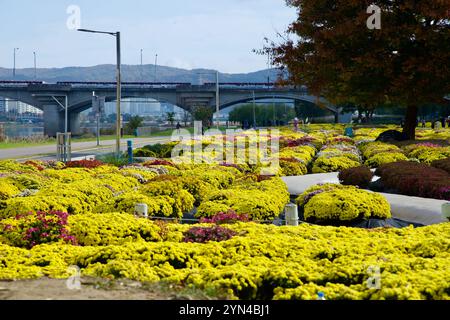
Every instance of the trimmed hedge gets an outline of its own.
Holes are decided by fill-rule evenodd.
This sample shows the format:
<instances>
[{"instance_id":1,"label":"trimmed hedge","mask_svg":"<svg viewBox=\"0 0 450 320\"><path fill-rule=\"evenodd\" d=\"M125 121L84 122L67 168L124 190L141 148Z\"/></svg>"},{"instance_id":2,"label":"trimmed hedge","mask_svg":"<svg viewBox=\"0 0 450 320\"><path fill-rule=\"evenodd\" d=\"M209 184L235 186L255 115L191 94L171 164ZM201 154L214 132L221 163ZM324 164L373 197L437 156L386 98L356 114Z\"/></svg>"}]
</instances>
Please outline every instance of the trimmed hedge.
<instances>
[{"instance_id":1,"label":"trimmed hedge","mask_svg":"<svg viewBox=\"0 0 450 320\"><path fill-rule=\"evenodd\" d=\"M333 157L329 158L323 157L319 157L315 162L311 173L319 173L336 172L344 169L361 166L359 162L352 160L345 156L340 156L338 157Z\"/></svg>"},{"instance_id":2,"label":"trimmed hedge","mask_svg":"<svg viewBox=\"0 0 450 320\"><path fill-rule=\"evenodd\" d=\"M444 170L448 173L450 174L450 158L445 158L447 159L437 160L433 161L431 164L431 166L439 169Z\"/></svg>"},{"instance_id":3,"label":"trimmed hedge","mask_svg":"<svg viewBox=\"0 0 450 320\"><path fill-rule=\"evenodd\" d=\"M385 189L391 189L401 194L405 195L439 199L450 200L450 174L446 171L423 164L405 161L386 164L378 168L375 173L376 175L381 177L381 182Z\"/></svg>"},{"instance_id":4,"label":"trimmed hedge","mask_svg":"<svg viewBox=\"0 0 450 320\"><path fill-rule=\"evenodd\" d=\"M387 163L401 161L409 159L405 156L400 148L394 145L387 143L377 141L375 142L370 142L362 143L358 146L366 160L364 164L372 168L375 168Z\"/></svg>"},{"instance_id":5,"label":"trimmed hedge","mask_svg":"<svg viewBox=\"0 0 450 320\"><path fill-rule=\"evenodd\" d=\"M357 186L361 188L367 188L371 182L374 175L370 169L366 166L358 166L360 167L351 168L342 170L339 174L338 177L342 185L350 185Z\"/></svg>"},{"instance_id":6,"label":"trimmed hedge","mask_svg":"<svg viewBox=\"0 0 450 320\"><path fill-rule=\"evenodd\" d=\"M309 188L297 198L297 203L303 211L305 220L311 222L326 224L336 221L351 221L361 219L377 218L382 219L386 219L391 217L390 206L386 199L379 194L359 189L353 186L346 186L335 184L327 184L313 186Z\"/></svg>"}]
</instances>

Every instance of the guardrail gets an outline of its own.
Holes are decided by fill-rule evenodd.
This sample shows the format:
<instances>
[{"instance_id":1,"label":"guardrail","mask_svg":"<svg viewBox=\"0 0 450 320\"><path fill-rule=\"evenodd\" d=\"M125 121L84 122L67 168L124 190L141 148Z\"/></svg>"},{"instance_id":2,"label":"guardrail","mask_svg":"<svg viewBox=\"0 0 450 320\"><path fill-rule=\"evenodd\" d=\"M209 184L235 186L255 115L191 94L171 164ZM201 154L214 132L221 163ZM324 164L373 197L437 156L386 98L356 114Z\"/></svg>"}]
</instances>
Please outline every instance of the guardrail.
<instances>
[{"instance_id":1,"label":"guardrail","mask_svg":"<svg viewBox=\"0 0 450 320\"><path fill-rule=\"evenodd\" d=\"M67 88L73 87L76 88L115 88L117 84L114 82L105 81L105 82L61 81L54 83L48 83L44 81L0 81L0 87L23 87L32 86L36 87L43 86L59 86ZM182 88L201 87L216 87L216 82L207 82L200 86L187 82L122 82L121 85L125 88ZM275 88L296 89L307 91L305 87L285 86L279 86L275 83L271 82L267 83L261 82L223 82L218 85L223 88L257 89L271 89Z\"/></svg>"},{"instance_id":2,"label":"guardrail","mask_svg":"<svg viewBox=\"0 0 450 320\"><path fill-rule=\"evenodd\" d=\"M41 85L44 83L40 81L0 81L0 87L27 87L30 85Z\"/></svg>"},{"instance_id":3,"label":"guardrail","mask_svg":"<svg viewBox=\"0 0 450 320\"><path fill-rule=\"evenodd\" d=\"M40 81L16 81L2 80L4 81L0 81L0 84L41 84L44 82Z\"/></svg>"},{"instance_id":4,"label":"guardrail","mask_svg":"<svg viewBox=\"0 0 450 320\"><path fill-rule=\"evenodd\" d=\"M236 86L240 87L245 86L253 86L268 87L272 87L276 86L276 83L271 83L273 82L268 83L258 82L219 82L219 86ZM214 82L206 82L205 85L210 86L214 86L217 84Z\"/></svg>"},{"instance_id":5,"label":"guardrail","mask_svg":"<svg viewBox=\"0 0 450 320\"><path fill-rule=\"evenodd\" d=\"M190 83L180 82L121 82L122 87L129 87L133 86L140 87L167 87L188 86L192 85ZM114 87L118 84L115 82L58 82L56 84L60 85L83 86L87 86L89 87L98 86Z\"/></svg>"}]
</instances>

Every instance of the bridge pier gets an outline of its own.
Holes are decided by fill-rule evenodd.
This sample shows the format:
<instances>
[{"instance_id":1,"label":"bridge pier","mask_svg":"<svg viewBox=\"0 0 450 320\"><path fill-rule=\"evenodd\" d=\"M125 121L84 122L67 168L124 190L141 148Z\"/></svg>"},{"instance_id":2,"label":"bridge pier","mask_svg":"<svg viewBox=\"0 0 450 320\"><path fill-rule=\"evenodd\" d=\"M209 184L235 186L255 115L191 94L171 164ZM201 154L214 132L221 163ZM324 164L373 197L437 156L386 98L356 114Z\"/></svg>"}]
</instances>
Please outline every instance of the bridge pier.
<instances>
[{"instance_id":1,"label":"bridge pier","mask_svg":"<svg viewBox=\"0 0 450 320\"><path fill-rule=\"evenodd\" d=\"M69 130L72 134L72 136L79 135L83 134L82 133L80 124L81 120L80 117L80 113L78 112L76 113L74 112L69 114Z\"/></svg>"},{"instance_id":2,"label":"bridge pier","mask_svg":"<svg viewBox=\"0 0 450 320\"><path fill-rule=\"evenodd\" d=\"M342 113L343 108L339 108L338 108L336 113L335 111L335 123L347 124L351 122L352 120L352 113L350 112Z\"/></svg>"},{"instance_id":3,"label":"bridge pier","mask_svg":"<svg viewBox=\"0 0 450 320\"><path fill-rule=\"evenodd\" d=\"M57 132L64 132L64 113L60 111L60 107L56 105L44 105L43 109L44 115L43 113L44 123L44 135L51 137L56 137Z\"/></svg>"}]
</instances>

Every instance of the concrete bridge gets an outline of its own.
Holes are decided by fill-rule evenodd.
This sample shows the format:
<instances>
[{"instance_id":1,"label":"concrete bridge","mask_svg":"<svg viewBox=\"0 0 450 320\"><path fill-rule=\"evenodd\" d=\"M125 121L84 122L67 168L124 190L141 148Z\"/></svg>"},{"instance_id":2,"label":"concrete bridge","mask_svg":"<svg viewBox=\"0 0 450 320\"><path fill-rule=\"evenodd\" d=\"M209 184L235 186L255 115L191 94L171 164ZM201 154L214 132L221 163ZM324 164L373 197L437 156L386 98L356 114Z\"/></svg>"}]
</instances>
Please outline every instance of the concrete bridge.
<instances>
[{"instance_id":1,"label":"concrete bridge","mask_svg":"<svg viewBox=\"0 0 450 320\"><path fill-rule=\"evenodd\" d=\"M49 136L55 136L57 132L63 132L65 121L65 107L67 97L68 130L74 134L80 133L79 113L92 107L92 91L98 96L104 96L107 102L116 100L116 84L112 82L60 82L56 83L0 81L0 96L23 102L38 108L44 112L44 133ZM216 109L216 83L207 83L203 85L193 85L188 83L124 83L122 85L122 98L150 98L175 105L188 111L195 106L207 106ZM220 110L239 103L249 102L253 100L280 99L290 99L296 101L304 101L321 105L337 115L339 111L324 99L309 95L306 88L288 87L279 87L269 83L221 83L219 92L220 102Z\"/></svg>"}]
</instances>

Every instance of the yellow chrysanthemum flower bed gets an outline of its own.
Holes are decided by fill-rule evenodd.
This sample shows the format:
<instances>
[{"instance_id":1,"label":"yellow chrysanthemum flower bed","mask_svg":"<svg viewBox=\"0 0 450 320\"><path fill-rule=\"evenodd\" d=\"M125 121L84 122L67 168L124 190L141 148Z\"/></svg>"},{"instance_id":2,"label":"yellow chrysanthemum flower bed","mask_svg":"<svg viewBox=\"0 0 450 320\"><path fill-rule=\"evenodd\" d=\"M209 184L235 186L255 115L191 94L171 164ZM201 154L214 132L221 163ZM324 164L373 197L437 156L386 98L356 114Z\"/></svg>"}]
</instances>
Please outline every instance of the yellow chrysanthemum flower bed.
<instances>
[{"instance_id":1,"label":"yellow chrysanthemum flower bed","mask_svg":"<svg viewBox=\"0 0 450 320\"><path fill-rule=\"evenodd\" d=\"M19 189L16 186L5 179L4 180L0 180L0 200L6 200L20 193Z\"/></svg>"},{"instance_id":2,"label":"yellow chrysanthemum flower bed","mask_svg":"<svg viewBox=\"0 0 450 320\"><path fill-rule=\"evenodd\" d=\"M196 217L209 217L214 215L219 212L227 212L230 208L240 214L248 214L252 220L271 220L279 216L285 206L289 201L289 195L286 184L279 178L272 178L272 179L259 182L255 182L248 179L237 183L228 189L215 191L209 194L206 201L202 202L197 211Z\"/></svg>"},{"instance_id":3,"label":"yellow chrysanthemum flower bed","mask_svg":"<svg viewBox=\"0 0 450 320\"><path fill-rule=\"evenodd\" d=\"M0 279L27 279L43 277L62 278L70 276L68 267L74 265L80 267L82 275L109 278L125 278L149 282L162 281L207 290L213 290L228 298L237 299L315 299L319 291L323 291L327 299L450 299L448 286L450 253L450 241L447 236L450 232L450 222L422 228L386 229L369 230L341 227L323 227L303 224L298 227L280 227L250 223L239 223L226 226L239 234L231 239L223 242L191 243L180 242L184 233L191 226L172 224L162 228L147 220L137 220L129 215L110 214L100 215L72 216L68 227L75 232L86 246L75 246L58 243L39 245L30 250L0 244ZM375 268L379 268L381 286L377 289L368 287Z\"/></svg>"},{"instance_id":4,"label":"yellow chrysanthemum flower bed","mask_svg":"<svg viewBox=\"0 0 450 320\"><path fill-rule=\"evenodd\" d=\"M376 154L364 162L366 163L364 164L372 168L376 168L384 164L401 161L408 161L408 159L403 153L395 152L383 152Z\"/></svg>"},{"instance_id":5,"label":"yellow chrysanthemum flower bed","mask_svg":"<svg viewBox=\"0 0 450 320\"><path fill-rule=\"evenodd\" d=\"M419 160L420 162L428 164L436 160L440 160L445 159L450 157L450 147L443 147L435 145L429 144L430 145L424 144L426 145L415 144L417 145L410 145L404 148L406 153L410 158L414 158Z\"/></svg>"},{"instance_id":6,"label":"yellow chrysanthemum flower bed","mask_svg":"<svg viewBox=\"0 0 450 320\"><path fill-rule=\"evenodd\" d=\"M365 164L366 165L373 168L376 168L384 164L400 161L407 161L408 157L404 155L402 150L398 147L392 144L381 142L368 142L359 144L359 149L360 149L365 159L366 159Z\"/></svg>"},{"instance_id":7,"label":"yellow chrysanthemum flower bed","mask_svg":"<svg viewBox=\"0 0 450 320\"><path fill-rule=\"evenodd\" d=\"M448 128L435 130L431 128L431 123L427 124L428 129L424 129L420 128L416 129L416 139L421 140L433 140L437 139L442 140L446 140L450 139L450 129Z\"/></svg>"},{"instance_id":8,"label":"yellow chrysanthemum flower bed","mask_svg":"<svg viewBox=\"0 0 450 320\"><path fill-rule=\"evenodd\" d=\"M315 147L308 145L301 145L303 146L291 147L286 147L281 149L279 153L273 155L273 158L279 159L279 163L280 169L278 173L283 176L297 176L304 175L308 173L308 165L312 162L315 155L317 151Z\"/></svg>"},{"instance_id":9,"label":"yellow chrysanthemum flower bed","mask_svg":"<svg viewBox=\"0 0 450 320\"><path fill-rule=\"evenodd\" d=\"M297 198L296 202L303 211L305 221L350 221L358 219L365 219L374 218L385 219L391 217L390 206L388 202L382 195L364 190L361 190L353 186L347 186L335 184L327 184L313 186L309 188Z\"/></svg>"},{"instance_id":10,"label":"yellow chrysanthemum flower bed","mask_svg":"<svg viewBox=\"0 0 450 320\"><path fill-rule=\"evenodd\" d=\"M320 157L315 161L312 169L312 173L318 173L337 172L346 169L361 166L360 162L353 160L346 156L337 156L328 158L324 157Z\"/></svg>"},{"instance_id":11,"label":"yellow chrysanthemum flower bed","mask_svg":"<svg viewBox=\"0 0 450 320\"><path fill-rule=\"evenodd\" d=\"M9 197L5 200L0 202L0 218L10 217L31 211L46 211L55 210L64 211L73 214L89 213L95 211L95 208L112 199L118 193L129 191L140 185L138 179L133 177L113 166L103 166L93 169L73 168L61 170L47 169L33 175L27 174L16 173L6 178L0 178L1 181L13 182L20 191L29 190L34 190L31 194L27 194L23 196Z\"/></svg>"},{"instance_id":12,"label":"yellow chrysanthemum flower bed","mask_svg":"<svg viewBox=\"0 0 450 320\"><path fill-rule=\"evenodd\" d=\"M390 153L394 152L401 153L402 151L400 148L392 144L377 141L377 142L360 143L359 148L360 149L364 157L364 158L369 159L374 156L380 153Z\"/></svg>"},{"instance_id":13,"label":"yellow chrysanthemum flower bed","mask_svg":"<svg viewBox=\"0 0 450 320\"><path fill-rule=\"evenodd\" d=\"M360 166L361 157L358 149L354 146L355 142L352 138L334 134L336 135L328 137L327 143L320 151L317 155L317 158L314 162L312 168L312 173L316 174L319 173L338 172L344 169Z\"/></svg>"},{"instance_id":14,"label":"yellow chrysanthemum flower bed","mask_svg":"<svg viewBox=\"0 0 450 320\"><path fill-rule=\"evenodd\" d=\"M40 171L26 170L9 172L0 177L0 218L6 218L29 212L46 211L61 211L73 214L120 212L134 213L136 203L145 203L148 207L148 215L154 216L180 218L200 205L199 216L209 216L233 208L242 214L250 213L255 219L272 219L278 216L289 201L287 188L280 178L274 177L269 181L260 182L252 180L252 176L233 167L202 164L196 165L181 165L177 168L168 166L129 166L122 168L106 165L93 168L71 168L61 169L45 168ZM3 167L14 168L13 162L8 161ZM312 153L313 148L305 147L304 152Z\"/></svg>"}]
</instances>

